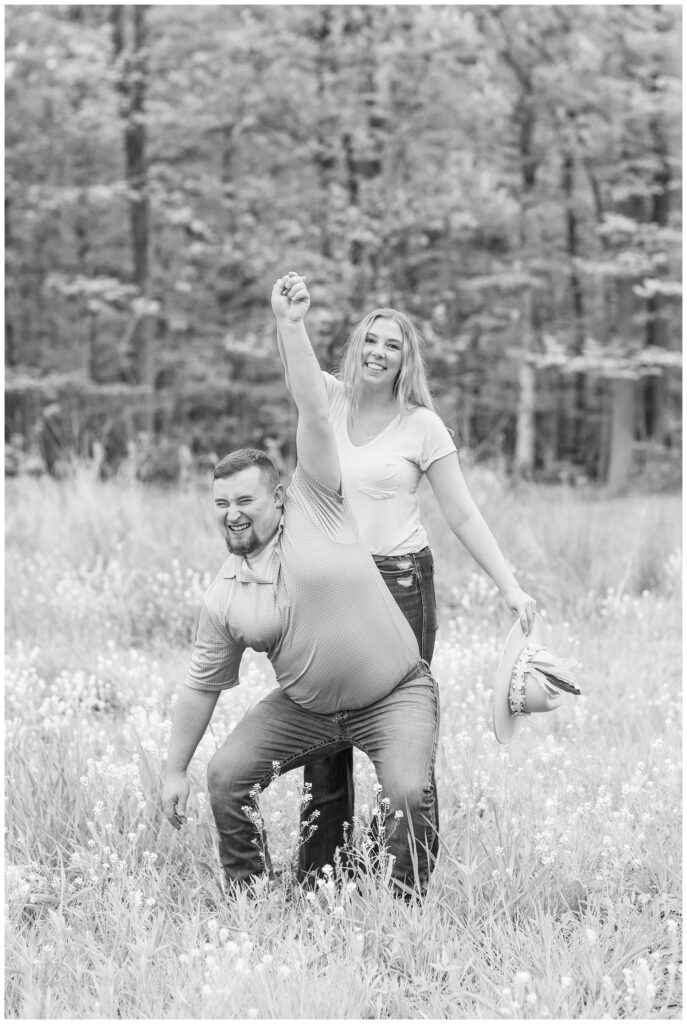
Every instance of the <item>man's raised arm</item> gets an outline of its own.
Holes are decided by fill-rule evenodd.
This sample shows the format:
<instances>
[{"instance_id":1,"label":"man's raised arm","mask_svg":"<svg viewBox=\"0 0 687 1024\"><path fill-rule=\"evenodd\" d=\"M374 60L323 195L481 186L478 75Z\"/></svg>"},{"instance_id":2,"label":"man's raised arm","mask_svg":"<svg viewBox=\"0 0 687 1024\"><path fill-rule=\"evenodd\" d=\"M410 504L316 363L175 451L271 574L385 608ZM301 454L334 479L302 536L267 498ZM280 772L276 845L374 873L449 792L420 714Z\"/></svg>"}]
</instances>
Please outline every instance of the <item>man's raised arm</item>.
<instances>
[{"instance_id":1,"label":"man's raised arm","mask_svg":"<svg viewBox=\"0 0 687 1024\"><path fill-rule=\"evenodd\" d=\"M310 299L303 277L291 272L278 280L274 286L271 299L273 311L276 317L282 358L284 362L288 386L298 410L297 445L298 462L307 473L329 488L339 491L341 484L340 464L333 432L329 421L326 389L320 368L305 328L304 317L309 307Z\"/></svg>"}]
</instances>

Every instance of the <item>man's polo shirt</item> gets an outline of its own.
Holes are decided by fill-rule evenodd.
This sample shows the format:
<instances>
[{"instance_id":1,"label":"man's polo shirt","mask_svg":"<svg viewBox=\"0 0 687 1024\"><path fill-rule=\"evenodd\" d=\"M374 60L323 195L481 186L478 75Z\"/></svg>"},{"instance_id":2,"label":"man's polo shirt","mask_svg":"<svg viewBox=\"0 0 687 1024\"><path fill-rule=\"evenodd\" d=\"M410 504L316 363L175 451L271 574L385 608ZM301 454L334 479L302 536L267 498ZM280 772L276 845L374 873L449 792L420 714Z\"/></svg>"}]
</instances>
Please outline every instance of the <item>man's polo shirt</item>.
<instances>
[{"instance_id":1,"label":"man's polo shirt","mask_svg":"<svg viewBox=\"0 0 687 1024\"><path fill-rule=\"evenodd\" d=\"M356 523L345 496L322 485L298 466L286 492L283 516L271 562L257 574L242 557L230 555L204 596L194 652L185 683L193 688L212 692L237 685L241 657L246 648L266 652L275 670L278 683L291 699L312 711L322 714L368 706L386 696L416 665L420 657L415 635L385 584L370 553L360 544Z\"/></svg>"}]
</instances>

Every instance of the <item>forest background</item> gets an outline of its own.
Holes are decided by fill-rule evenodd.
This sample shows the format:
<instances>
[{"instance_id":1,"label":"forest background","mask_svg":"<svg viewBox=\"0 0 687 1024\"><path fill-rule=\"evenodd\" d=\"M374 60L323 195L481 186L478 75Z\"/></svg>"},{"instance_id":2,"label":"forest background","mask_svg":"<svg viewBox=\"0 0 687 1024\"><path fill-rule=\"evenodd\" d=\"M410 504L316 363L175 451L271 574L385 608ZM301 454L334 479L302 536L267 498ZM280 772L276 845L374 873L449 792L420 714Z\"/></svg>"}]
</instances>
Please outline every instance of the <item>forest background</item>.
<instances>
[{"instance_id":1,"label":"forest background","mask_svg":"<svg viewBox=\"0 0 687 1024\"><path fill-rule=\"evenodd\" d=\"M313 300L308 324L325 369L336 368L350 326L371 308L390 305L408 312L423 332L438 409L466 453L545 480L595 480L620 490L640 478L653 489L674 486L680 475L681 8L677 6L341 5L6 5L6 471L62 472L74 456L97 458L105 475L132 463L139 478L170 480L217 454L247 443L267 446L291 463L295 419L279 368L268 296L275 276L289 268L306 273Z\"/></svg>"}]
</instances>

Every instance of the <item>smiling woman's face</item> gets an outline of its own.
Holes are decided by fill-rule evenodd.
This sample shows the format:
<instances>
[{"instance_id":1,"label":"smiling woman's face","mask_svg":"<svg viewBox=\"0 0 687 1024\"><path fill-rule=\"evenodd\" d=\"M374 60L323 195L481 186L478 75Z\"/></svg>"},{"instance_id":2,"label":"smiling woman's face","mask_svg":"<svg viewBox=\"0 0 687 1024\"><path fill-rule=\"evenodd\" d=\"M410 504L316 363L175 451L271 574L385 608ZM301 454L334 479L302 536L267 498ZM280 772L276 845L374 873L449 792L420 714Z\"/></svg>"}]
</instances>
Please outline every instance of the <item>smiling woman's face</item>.
<instances>
[{"instance_id":1,"label":"smiling woman's face","mask_svg":"<svg viewBox=\"0 0 687 1024\"><path fill-rule=\"evenodd\" d=\"M401 368L403 357L403 338L400 326L394 320L377 316L368 330L363 345L362 352L363 370L362 379L365 384L392 392L394 382Z\"/></svg>"}]
</instances>

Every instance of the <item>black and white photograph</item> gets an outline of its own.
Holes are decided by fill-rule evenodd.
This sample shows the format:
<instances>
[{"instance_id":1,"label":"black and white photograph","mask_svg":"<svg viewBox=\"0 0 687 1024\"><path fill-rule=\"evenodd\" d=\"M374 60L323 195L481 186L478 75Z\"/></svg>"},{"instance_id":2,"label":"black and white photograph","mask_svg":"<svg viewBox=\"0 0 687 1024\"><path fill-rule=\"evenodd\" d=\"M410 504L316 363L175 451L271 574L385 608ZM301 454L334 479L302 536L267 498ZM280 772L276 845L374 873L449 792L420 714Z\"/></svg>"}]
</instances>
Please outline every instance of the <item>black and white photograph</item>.
<instances>
[{"instance_id":1,"label":"black and white photograph","mask_svg":"<svg viewBox=\"0 0 687 1024\"><path fill-rule=\"evenodd\" d=\"M682 4L41 4L3 5L5 48L5 581L5 1020L682 1020L682 464Z\"/></svg>"}]
</instances>

